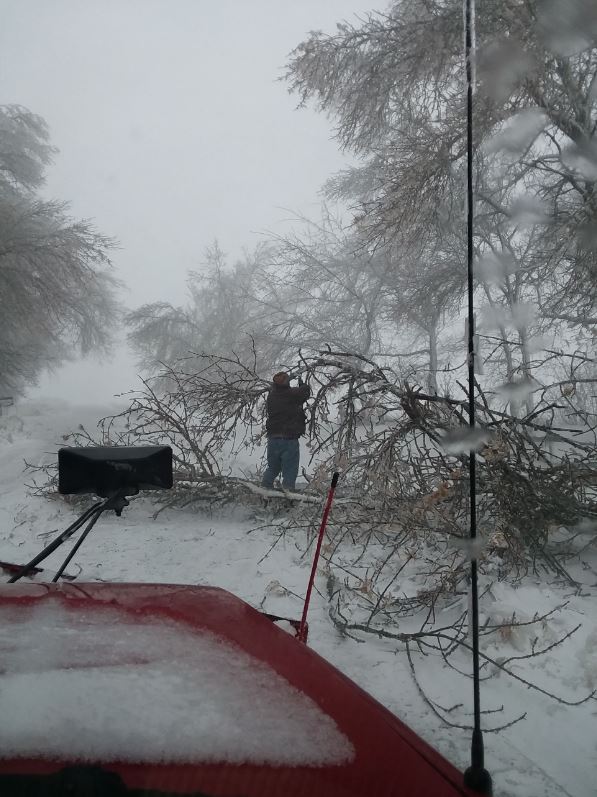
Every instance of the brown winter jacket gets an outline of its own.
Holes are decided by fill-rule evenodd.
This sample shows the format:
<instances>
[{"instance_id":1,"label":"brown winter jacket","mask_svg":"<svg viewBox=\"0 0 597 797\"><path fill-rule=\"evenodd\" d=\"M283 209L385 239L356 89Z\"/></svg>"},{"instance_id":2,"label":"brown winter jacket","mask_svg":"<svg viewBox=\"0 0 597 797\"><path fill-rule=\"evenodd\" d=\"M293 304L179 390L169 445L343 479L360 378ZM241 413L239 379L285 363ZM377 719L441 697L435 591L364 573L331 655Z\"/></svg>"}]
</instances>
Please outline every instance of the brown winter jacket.
<instances>
[{"instance_id":1,"label":"brown winter jacket","mask_svg":"<svg viewBox=\"0 0 597 797\"><path fill-rule=\"evenodd\" d=\"M309 399L311 391L308 385L301 385L294 387L272 383L267 400L267 416L266 429L268 437L272 437L298 439L305 432L306 426L305 412L302 405Z\"/></svg>"}]
</instances>

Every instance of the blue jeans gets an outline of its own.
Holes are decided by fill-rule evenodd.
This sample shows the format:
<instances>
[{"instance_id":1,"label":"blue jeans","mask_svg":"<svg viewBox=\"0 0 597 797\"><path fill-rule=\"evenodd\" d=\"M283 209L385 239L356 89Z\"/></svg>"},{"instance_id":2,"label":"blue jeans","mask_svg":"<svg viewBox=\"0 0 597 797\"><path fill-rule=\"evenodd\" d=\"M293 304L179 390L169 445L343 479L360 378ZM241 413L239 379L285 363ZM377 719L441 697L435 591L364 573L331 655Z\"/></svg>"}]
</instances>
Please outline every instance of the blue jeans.
<instances>
[{"instance_id":1,"label":"blue jeans","mask_svg":"<svg viewBox=\"0 0 597 797\"><path fill-rule=\"evenodd\" d=\"M262 479L262 486L272 489L275 481L281 471L283 480L282 485L284 489L294 490L299 468L300 451L298 439L268 438L267 449L267 466Z\"/></svg>"}]
</instances>

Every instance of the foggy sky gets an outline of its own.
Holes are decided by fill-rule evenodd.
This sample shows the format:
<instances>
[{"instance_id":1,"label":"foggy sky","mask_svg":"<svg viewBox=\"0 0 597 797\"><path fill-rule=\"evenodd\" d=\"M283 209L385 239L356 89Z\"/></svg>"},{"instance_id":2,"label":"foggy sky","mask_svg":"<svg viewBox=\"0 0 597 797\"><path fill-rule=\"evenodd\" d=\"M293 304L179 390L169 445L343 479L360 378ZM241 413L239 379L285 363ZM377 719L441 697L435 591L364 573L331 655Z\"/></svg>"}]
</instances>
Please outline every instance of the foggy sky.
<instances>
[{"instance_id":1,"label":"foggy sky","mask_svg":"<svg viewBox=\"0 0 597 797\"><path fill-rule=\"evenodd\" d=\"M320 200L317 193L325 179L348 162L332 140L333 123L309 109L295 109L298 101L279 80L289 52L314 28L333 33L336 23L375 8L372 0L131 0L0 0L0 102L21 104L44 117L50 127L51 143L60 150L47 174L46 195L70 202L73 217L93 218L100 232L118 239L120 247L113 256L116 273L128 286L122 300L131 308L150 301L184 302L186 272L200 269L203 250L216 239L232 259L259 241L259 232L282 231L290 209L316 218ZM121 350L101 367L93 361L64 368L52 378L44 378L34 395L70 396L77 400L101 399L135 386L133 359Z\"/></svg>"}]
</instances>

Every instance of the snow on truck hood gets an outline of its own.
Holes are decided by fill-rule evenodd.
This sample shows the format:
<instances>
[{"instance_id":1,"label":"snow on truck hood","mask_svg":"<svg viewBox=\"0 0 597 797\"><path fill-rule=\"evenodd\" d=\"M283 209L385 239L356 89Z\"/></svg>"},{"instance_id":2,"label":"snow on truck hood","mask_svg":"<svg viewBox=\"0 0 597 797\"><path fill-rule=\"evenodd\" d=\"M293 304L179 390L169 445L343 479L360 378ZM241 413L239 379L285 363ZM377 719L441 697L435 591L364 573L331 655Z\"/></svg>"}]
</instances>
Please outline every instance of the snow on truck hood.
<instances>
[{"instance_id":1,"label":"snow on truck hood","mask_svg":"<svg viewBox=\"0 0 597 797\"><path fill-rule=\"evenodd\" d=\"M65 758L77 760L177 763L217 762L315 766L345 763L354 756L352 745L330 716L266 664L212 631L197 631L183 623L138 615L111 605L76 608L51 595L28 605L0 605L0 748L3 758Z\"/></svg>"}]
</instances>

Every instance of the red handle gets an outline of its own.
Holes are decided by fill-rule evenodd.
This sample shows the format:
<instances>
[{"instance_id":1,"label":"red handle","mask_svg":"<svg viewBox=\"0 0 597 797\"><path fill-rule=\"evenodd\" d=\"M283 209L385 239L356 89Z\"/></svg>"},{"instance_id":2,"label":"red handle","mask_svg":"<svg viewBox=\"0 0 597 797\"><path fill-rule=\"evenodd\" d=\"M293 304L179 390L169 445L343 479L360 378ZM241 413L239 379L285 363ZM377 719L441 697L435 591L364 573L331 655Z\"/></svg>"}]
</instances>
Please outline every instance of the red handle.
<instances>
[{"instance_id":1,"label":"red handle","mask_svg":"<svg viewBox=\"0 0 597 797\"><path fill-rule=\"evenodd\" d=\"M324 534L335 491L339 477L339 472L334 472L322 519L320 526L317 544L305 599L303 611L298 637L299 640L306 643L307 639L307 627L306 620L313 586L322 544Z\"/></svg>"}]
</instances>

